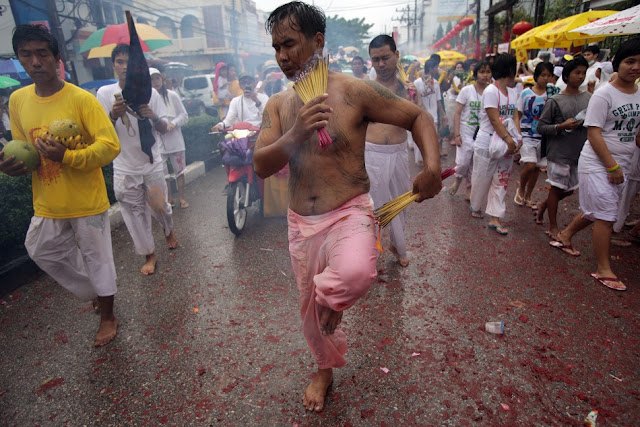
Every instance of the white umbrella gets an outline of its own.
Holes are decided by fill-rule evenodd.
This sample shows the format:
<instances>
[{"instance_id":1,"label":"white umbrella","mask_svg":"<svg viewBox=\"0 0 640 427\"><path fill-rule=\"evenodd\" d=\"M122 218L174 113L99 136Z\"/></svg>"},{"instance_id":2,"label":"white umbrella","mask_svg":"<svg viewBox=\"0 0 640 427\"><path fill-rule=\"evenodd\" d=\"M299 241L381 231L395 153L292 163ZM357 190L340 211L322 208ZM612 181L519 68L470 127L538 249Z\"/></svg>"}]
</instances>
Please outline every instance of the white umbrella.
<instances>
[{"instance_id":1,"label":"white umbrella","mask_svg":"<svg viewBox=\"0 0 640 427\"><path fill-rule=\"evenodd\" d=\"M640 5L638 5L595 21L569 31L579 33L591 35L618 35L635 34L640 33Z\"/></svg>"}]
</instances>

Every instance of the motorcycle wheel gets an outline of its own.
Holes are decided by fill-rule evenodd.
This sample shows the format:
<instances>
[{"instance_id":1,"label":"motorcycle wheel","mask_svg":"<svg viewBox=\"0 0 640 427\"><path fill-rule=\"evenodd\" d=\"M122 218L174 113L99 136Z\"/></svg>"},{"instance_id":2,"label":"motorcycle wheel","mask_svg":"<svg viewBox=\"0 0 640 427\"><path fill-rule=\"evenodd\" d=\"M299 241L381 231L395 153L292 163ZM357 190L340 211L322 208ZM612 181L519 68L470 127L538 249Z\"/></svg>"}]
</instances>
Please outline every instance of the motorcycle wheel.
<instances>
[{"instance_id":1,"label":"motorcycle wheel","mask_svg":"<svg viewBox=\"0 0 640 427\"><path fill-rule=\"evenodd\" d=\"M247 215L247 206L243 203L246 199L246 194L247 188L246 183L242 181L237 181L239 182L230 183L227 194L227 217L230 230L238 237L242 232L246 223Z\"/></svg>"}]
</instances>

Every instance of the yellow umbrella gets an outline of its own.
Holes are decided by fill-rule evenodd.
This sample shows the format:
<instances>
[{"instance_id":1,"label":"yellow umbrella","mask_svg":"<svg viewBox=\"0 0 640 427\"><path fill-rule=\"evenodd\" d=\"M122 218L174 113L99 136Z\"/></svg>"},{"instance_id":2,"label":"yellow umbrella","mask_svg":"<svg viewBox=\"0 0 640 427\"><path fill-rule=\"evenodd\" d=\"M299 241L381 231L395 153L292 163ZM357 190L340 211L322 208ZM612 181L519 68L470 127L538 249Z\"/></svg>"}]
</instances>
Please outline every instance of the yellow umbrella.
<instances>
[{"instance_id":1,"label":"yellow umbrella","mask_svg":"<svg viewBox=\"0 0 640 427\"><path fill-rule=\"evenodd\" d=\"M535 27L523 34L519 36L511 42L511 48L519 50L526 49L536 49L549 47L553 47L553 44L536 38L536 35L557 23L559 21L550 21L552 22Z\"/></svg>"},{"instance_id":2,"label":"yellow umbrella","mask_svg":"<svg viewBox=\"0 0 640 427\"><path fill-rule=\"evenodd\" d=\"M585 34L567 32L569 31L615 13L617 11L607 10L593 10L565 18L558 21L539 32L534 36L537 40L542 42L551 43L555 46L581 45L586 43L604 40L607 36L589 36Z\"/></svg>"},{"instance_id":3,"label":"yellow umbrella","mask_svg":"<svg viewBox=\"0 0 640 427\"><path fill-rule=\"evenodd\" d=\"M463 61L467 59L467 56L463 54L456 51L450 50L443 50L436 53L441 57L441 62L446 62L448 63L458 61Z\"/></svg>"}]
</instances>

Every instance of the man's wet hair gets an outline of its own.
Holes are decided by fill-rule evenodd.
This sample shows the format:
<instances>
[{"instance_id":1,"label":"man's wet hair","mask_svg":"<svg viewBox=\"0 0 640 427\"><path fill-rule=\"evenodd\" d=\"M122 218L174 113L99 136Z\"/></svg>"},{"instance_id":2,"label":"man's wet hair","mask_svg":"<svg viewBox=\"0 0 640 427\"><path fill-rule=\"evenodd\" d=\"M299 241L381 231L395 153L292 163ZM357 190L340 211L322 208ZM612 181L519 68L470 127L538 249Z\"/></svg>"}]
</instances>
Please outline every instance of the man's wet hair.
<instances>
[{"instance_id":1,"label":"man's wet hair","mask_svg":"<svg viewBox=\"0 0 640 427\"><path fill-rule=\"evenodd\" d=\"M426 61L425 62L424 67L424 71L427 72L428 70L437 69L438 67L438 62L432 58L430 58Z\"/></svg>"},{"instance_id":2,"label":"man's wet hair","mask_svg":"<svg viewBox=\"0 0 640 427\"><path fill-rule=\"evenodd\" d=\"M598 45L589 45L583 49L583 53L586 52L590 52L596 56L596 57L599 56L600 52L600 49Z\"/></svg>"},{"instance_id":3,"label":"man's wet hair","mask_svg":"<svg viewBox=\"0 0 640 427\"><path fill-rule=\"evenodd\" d=\"M476 64L473 70L473 78L476 79L479 72L482 68L488 67L491 72L491 68L489 62L485 60L482 60Z\"/></svg>"},{"instance_id":4,"label":"man's wet hair","mask_svg":"<svg viewBox=\"0 0 640 427\"><path fill-rule=\"evenodd\" d=\"M440 55L434 53L434 54L431 55L429 59L435 61L437 65L439 65L441 61L441 59Z\"/></svg>"},{"instance_id":5,"label":"man's wet hair","mask_svg":"<svg viewBox=\"0 0 640 427\"><path fill-rule=\"evenodd\" d=\"M535 82L542 73L545 70L549 71L550 74L553 75L553 64L549 62L541 62L535 67L533 76Z\"/></svg>"},{"instance_id":6,"label":"man's wet hair","mask_svg":"<svg viewBox=\"0 0 640 427\"><path fill-rule=\"evenodd\" d=\"M127 44L118 44L113 50L111 54L111 59L112 63L115 63L115 58L119 55L129 55L129 50L130 52L129 45Z\"/></svg>"},{"instance_id":7,"label":"man's wet hair","mask_svg":"<svg viewBox=\"0 0 640 427\"><path fill-rule=\"evenodd\" d=\"M585 67L585 69L589 67L589 65L585 58L581 56L577 56L571 60L566 63L563 68L562 75L562 80L566 83L568 83L570 73L578 67L581 66Z\"/></svg>"},{"instance_id":8,"label":"man's wet hair","mask_svg":"<svg viewBox=\"0 0 640 427\"><path fill-rule=\"evenodd\" d=\"M621 44L615 54L612 64L614 71L617 72L620 64L623 60L631 56L640 55L640 37L635 37L635 38L628 40Z\"/></svg>"},{"instance_id":9,"label":"man's wet hair","mask_svg":"<svg viewBox=\"0 0 640 427\"><path fill-rule=\"evenodd\" d=\"M379 35L371 40L368 48L369 52L375 48L380 48L384 46L389 46L390 50L395 53L397 49L395 41L391 36L387 35Z\"/></svg>"},{"instance_id":10,"label":"man's wet hair","mask_svg":"<svg viewBox=\"0 0 640 427\"><path fill-rule=\"evenodd\" d=\"M356 57L353 57L351 62L358 60L360 60L364 65L365 63L365 62L363 58L359 56L354 56Z\"/></svg>"},{"instance_id":11,"label":"man's wet hair","mask_svg":"<svg viewBox=\"0 0 640 427\"><path fill-rule=\"evenodd\" d=\"M318 7L298 1L294 1L278 7L270 14L265 24L266 29L268 34L273 34L279 25L286 21L292 29L300 32L309 40L318 33L325 34L326 26L326 18L324 12Z\"/></svg>"},{"instance_id":12,"label":"man's wet hair","mask_svg":"<svg viewBox=\"0 0 640 427\"><path fill-rule=\"evenodd\" d=\"M493 78L497 80L501 78L515 77L517 65L517 61L515 57L507 53L503 53L496 56L493 64L491 68Z\"/></svg>"},{"instance_id":13,"label":"man's wet hair","mask_svg":"<svg viewBox=\"0 0 640 427\"><path fill-rule=\"evenodd\" d=\"M48 47L54 57L58 57L60 54L58 42L54 35L50 32L48 28L40 24L23 24L15 27L12 39L12 44L15 55L18 56L18 48L25 43L32 41L43 41L48 43Z\"/></svg>"}]
</instances>

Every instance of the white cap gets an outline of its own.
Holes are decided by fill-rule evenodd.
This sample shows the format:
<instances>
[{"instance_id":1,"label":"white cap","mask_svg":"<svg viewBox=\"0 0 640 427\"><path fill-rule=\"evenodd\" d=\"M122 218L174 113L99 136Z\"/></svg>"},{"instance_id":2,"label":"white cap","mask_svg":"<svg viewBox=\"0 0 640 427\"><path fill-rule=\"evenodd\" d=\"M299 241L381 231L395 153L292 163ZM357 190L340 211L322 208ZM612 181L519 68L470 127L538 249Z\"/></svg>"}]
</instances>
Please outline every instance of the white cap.
<instances>
[{"instance_id":1,"label":"white cap","mask_svg":"<svg viewBox=\"0 0 640 427\"><path fill-rule=\"evenodd\" d=\"M161 74L159 70L155 68L151 67L150 66L149 71L150 75L159 74Z\"/></svg>"},{"instance_id":2,"label":"white cap","mask_svg":"<svg viewBox=\"0 0 640 427\"><path fill-rule=\"evenodd\" d=\"M613 69L612 62L607 62L609 61L605 62L601 62L600 64L598 64L597 68L600 68L604 73L609 74L613 74L614 70Z\"/></svg>"},{"instance_id":3,"label":"white cap","mask_svg":"<svg viewBox=\"0 0 640 427\"><path fill-rule=\"evenodd\" d=\"M554 66L553 74L559 78L563 77L562 76L563 67L561 66L556 66L555 68Z\"/></svg>"}]
</instances>

